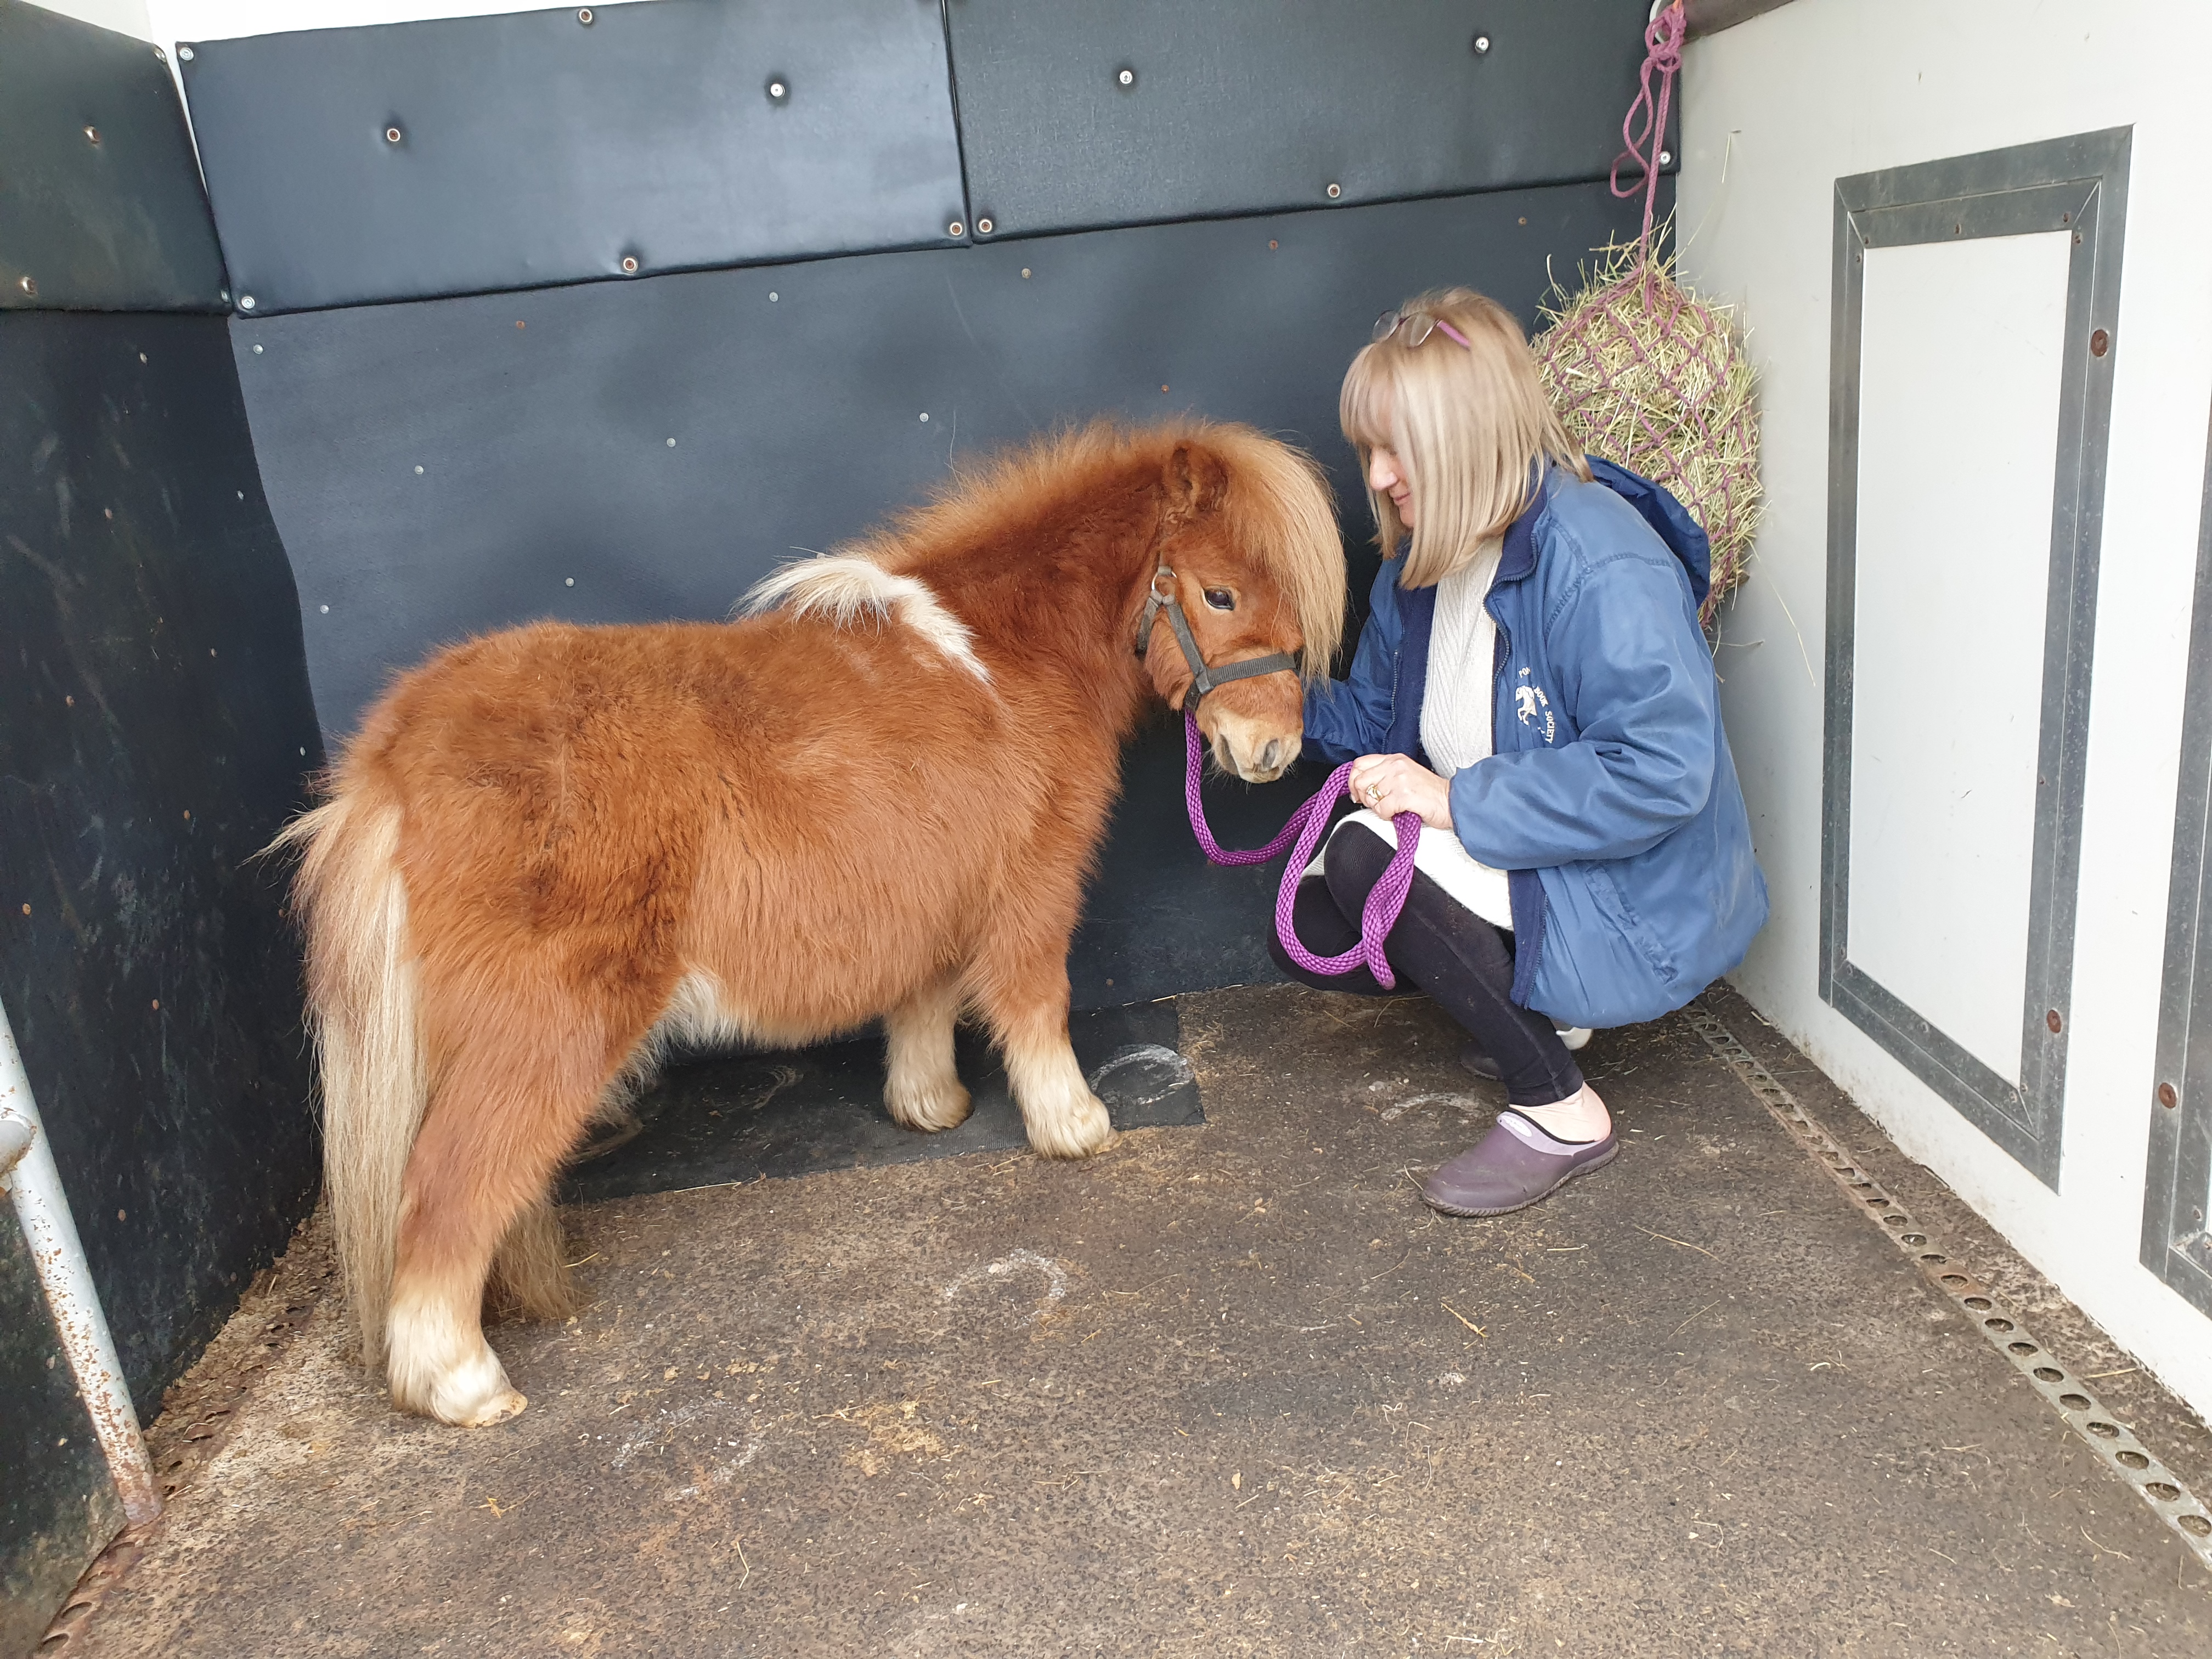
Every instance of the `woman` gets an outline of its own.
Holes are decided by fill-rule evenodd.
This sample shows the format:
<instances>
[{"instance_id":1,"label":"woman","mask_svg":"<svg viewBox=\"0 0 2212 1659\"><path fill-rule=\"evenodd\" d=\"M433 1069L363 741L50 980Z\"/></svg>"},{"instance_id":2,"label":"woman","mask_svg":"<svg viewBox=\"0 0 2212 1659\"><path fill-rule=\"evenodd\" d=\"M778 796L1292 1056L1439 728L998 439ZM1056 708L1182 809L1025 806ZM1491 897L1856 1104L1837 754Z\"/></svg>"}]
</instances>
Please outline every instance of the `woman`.
<instances>
[{"instance_id":1,"label":"woman","mask_svg":"<svg viewBox=\"0 0 2212 1659\"><path fill-rule=\"evenodd\" d=\"M1353 813L1340 823L1296 893L1296 928L1310 951L1335 955L1356 942L1364 901L1395 850L1395 816L1420 815L1413 889L1384 946L1393 969L1449 1012L1473 1037L1467 1064L1505 1083L1509 1106L1486 1139L1434 1171L1422 1185L1429 1205L1449 1215L1494 1215L1524 1207L1612 1158L1617 1147L1606 1105L1581 1074L1561 1031L1648 1020L1681 1006L1741 960L1768 908L1697 613L1707 589L1707 541L1678 502L1648 480L1578 453L1547 403L1518 324L1494 301L1460 288L1423 296L1382 317L1343 382L1340 424L1359 451L1384 560L1348 679L1316 685L1306 701L1306 741L1334 763L1351 759ZM1370 973L1323 976L1297 969L1275 945L1279 964L1317 987L1381 994Z\"/></svg>"}]
</instances>

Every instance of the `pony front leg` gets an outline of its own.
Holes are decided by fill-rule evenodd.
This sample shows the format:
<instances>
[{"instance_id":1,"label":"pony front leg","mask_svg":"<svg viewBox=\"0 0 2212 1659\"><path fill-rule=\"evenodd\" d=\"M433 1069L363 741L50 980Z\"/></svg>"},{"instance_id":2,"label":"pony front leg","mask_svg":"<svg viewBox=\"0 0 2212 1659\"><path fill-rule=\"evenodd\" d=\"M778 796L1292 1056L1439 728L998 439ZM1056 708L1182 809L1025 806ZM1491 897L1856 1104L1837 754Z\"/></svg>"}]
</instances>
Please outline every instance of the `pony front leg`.
<instances>
[{"instance_id":1,"label":"pony front leg","mask_svg":"<svg viewBox=\"0 0 2212 1659\"><path fill-rule=\"evenodd\" d=\"M1091 1091L1073 1053L1066 1033L1070 993L1064 967L1065 941L1048 967L1032 959L1021 972L986 974L981 997L985 1014L1003 1051L1012 1090L1021 1109L1031 1147L1044 1156L1073 1158L1091 1156L1109 1145L1114 1134L1106 1109Z\"/></svg>"},{"instance_id":2,"label":"pony front leg","mask_svg":"<svg viewBox=\"0 0 2212 1659\"><path fill-rule=\"evenodd\" d=\"M884 1016L888 1065L884 1100L892 1118L906 1128L933 1133L956 1127L969 1116L972 1100L956 1073L953 1039L961 1000L957 978L948 976L925 987Z\"/></svg>"},{"instance_id":3,"label":"pony front leg","mask_svg":"<svg viewBox=\"0 0 2212 1659\"><path fill-rule=\"evenodd\" d=\"M1067 1036L1065 1000L1056 1012L1024 1019L1001 1037L1012 1089L1021 1109L1030 1146L1044 1156L1071 1158L1087 1158L1104 1149L1114 1137L1107 1109L1091 1089L1074 1055Z\"/></svg>"}]
</instances>

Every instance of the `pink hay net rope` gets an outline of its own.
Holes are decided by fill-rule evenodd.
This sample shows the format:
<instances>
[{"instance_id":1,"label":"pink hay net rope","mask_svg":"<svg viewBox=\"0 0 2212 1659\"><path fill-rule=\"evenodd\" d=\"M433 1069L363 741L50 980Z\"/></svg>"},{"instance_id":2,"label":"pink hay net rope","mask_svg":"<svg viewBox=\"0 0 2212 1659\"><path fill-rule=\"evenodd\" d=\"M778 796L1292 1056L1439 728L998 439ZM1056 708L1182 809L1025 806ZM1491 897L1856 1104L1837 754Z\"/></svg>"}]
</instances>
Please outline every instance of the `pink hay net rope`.
<instances>
[{"instance_id":1,"label":"pink hay net rope","mask_svg":"<svg viewBox=\"0 0 2212 1659\"><path fill-rule=\"evenodd\" d=\"M1650 304L1650 252L1663 143L1673 82L1680 68L1686 24L1683 0L1674 0L1652 19L1644 33L1648 54L1640 71L1640 90L1623 121L1624 152L1614 160L1609 176L1609 185L1615 198L1626 199L1636 194L1636 186L1622 187L1619 175L1622 161L1633 160L1643 168L1644 203L1642 234L1647 307ZM1652 89L1655 72L1660 79L1656 99ZM1644 123L1639 132L1636 125L1639 110Z\"/></svg>"},{"instance_id":2,"label":"pink hay net rope","mask_svg":"<svg viewBox=\"0 0 2212 1659\"><path fill-rule=\"evenodd\" d=\"M1302 946L1294 932L1293 905L1300 876L1311 860L1327 823L1331 805L1346 789L1351 767L1348 763L1335 769L1321 789L1295 812L1281 831L1262 848L1247 850L1224 849L1213 837L1205 815L1200 793L1203 747L1194 711L1186 710L1186 806L1195 839L1211 863L1243 867L1266 862L1292 848L1279 890L1275 911L1276 934L1291 959L1304 970L1327 975L1344 975L1364 964L1384 989L1395 988L1395 978L1384 954L1383 944L1402 911L1414 875L1414 852L1422 823L1418 814L1405 811L1394 817L1398 848L1364 904L1359 943L1352 950L1332 958L1316 956Z\"/></svg>"}]
</instances>

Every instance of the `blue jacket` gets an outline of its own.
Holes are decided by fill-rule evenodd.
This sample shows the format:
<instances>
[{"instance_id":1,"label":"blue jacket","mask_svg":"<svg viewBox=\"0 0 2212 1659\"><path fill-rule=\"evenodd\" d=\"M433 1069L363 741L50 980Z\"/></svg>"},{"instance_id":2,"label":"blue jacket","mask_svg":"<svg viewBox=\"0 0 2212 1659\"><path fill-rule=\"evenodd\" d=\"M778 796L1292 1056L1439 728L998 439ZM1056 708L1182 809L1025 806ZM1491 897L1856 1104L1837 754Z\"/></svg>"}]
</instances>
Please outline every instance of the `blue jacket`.
<instances>
[{"instance_id":1,"label":"blue jacket","mask_svg":"<svg viewBox=\"0 0 2212 1659\"><path fill-rule=\"evenodd\" d=\"M1509 872L1516 942L1513 1000L1571 1025L1608 1027L1650 1019L1680 1006L1739 963L1767 915L1767 896L1719 711L1714 669L1697 617L1710 581L1708 539L1670 493L1635 474L1591 457L1595 484L1550 467L1532 504L1509 529L1486 607L1498 625L1493 688L1494 754L1450 781L1450 811L1460 840L1477 860ZM1333 761L1394 751L1424 761L1419 732L1437 590L1400 588L1394 559L1382 564L1348 679L1310 688L1304 716L1307 741Z\"/></svg>"}]
</instances>

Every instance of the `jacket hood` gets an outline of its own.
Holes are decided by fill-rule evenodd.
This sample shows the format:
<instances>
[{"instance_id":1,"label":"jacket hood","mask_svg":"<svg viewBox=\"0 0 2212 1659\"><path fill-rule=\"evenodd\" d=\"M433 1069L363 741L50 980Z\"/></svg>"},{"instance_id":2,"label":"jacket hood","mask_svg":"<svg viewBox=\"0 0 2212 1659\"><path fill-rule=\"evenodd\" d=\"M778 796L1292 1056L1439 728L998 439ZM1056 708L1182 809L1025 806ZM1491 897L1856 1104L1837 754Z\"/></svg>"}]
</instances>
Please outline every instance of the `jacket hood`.
<instances>
[{"instance_id":1,"label":"jacket hood","mask_svg":"<svg viewBox=\"0 0 2212 1659\"><path fill-rule=\"evenodd\" d=\"M1585 457L1595 482L1609 488L1636 510L1682 566L1689 580L1694 603L1701 608L1710 590L1710 538L1680 501L1666 488L1595 455ZM1549 465L1534 501L1506 532L1496 580L1516 580L1533 572L1536 560L1535 525L1567 477Z\"/></svg>"}]
</instances>

